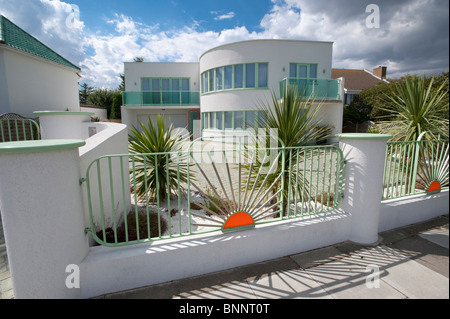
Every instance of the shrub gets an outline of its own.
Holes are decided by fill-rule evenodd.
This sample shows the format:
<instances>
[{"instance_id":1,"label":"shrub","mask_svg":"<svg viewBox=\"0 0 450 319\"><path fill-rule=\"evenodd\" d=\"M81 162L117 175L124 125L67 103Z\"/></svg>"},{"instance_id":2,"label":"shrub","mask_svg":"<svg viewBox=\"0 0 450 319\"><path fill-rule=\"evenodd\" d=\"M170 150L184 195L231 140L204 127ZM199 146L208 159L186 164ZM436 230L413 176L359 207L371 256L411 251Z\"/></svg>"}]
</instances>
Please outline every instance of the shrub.
<instances>
[{"instance_id":1,"label":"shrub","mask_svg":"<svg viewBox=\"0 0 450 319\"><path fill-rule=\"evenodd\" d=\"M185 137L178 135L176 137L172 123L166 130L165 123L165 118L158 115L157 124L155 128L149 116L147 127L141 123L142 133L133 127L129 136L129 147L130 153L136 155L129 159L134 159L134 171L130 168L131 185L137 184L135 191L139 200L151 200L155 201L158 197L161 200L165 200L171 191L176 193L179 186L182 191L185 191L184 185L187 184L188 176L186 154L180 152L178 158L173 153L181 151L181 143Z\"/></svg>"},{"instance_id":2,"label":"shrub","mask_svg":"<svg viewBox=\"0 0 450 319\"><path fill-rule=\"evenodd\" d=\"M106 239L104 239L102 230L97 231L96 234L99 239L107 242L108 243L115 243L115 234L117 233L117 242L119 243L127 241L127 234L128 236L128 241L134 241L138 239L138 233L140 240L149 238L148 227L150 227L150 238L154 238L164 234L168 228L166 220L158 216L157 212L149 211L149 218L147 219L146 209L142 207L138 210L137 219L135 210L130 211L127 216L127 227L124 221L121 222L117 228L117 232L111 227L106 228L105 231ZM159 231L159 226L161 229L161 234Z\"/></svg>"}]
</instances>

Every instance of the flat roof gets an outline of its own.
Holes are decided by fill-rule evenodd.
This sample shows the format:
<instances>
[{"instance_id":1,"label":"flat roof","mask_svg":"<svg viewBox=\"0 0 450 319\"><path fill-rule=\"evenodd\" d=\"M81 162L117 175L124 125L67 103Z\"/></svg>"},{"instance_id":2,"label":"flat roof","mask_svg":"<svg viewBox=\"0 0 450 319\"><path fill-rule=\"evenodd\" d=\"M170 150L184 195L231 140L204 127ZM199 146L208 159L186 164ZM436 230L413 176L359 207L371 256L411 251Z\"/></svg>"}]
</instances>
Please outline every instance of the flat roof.
<instances>
[{"instance_id":1,"label":"flat roof","mask_svg":"<svg viewBox=\"0 0 450 319\"><path fill-rule=\"evenodd\" d=\"M335 42L329 41L321 41L303 40L283 39L255 39L251 40L247 40L228 43L217 46L209 49L202 54L201 54L199 59L201 59L203 55L204 55L209 52L218 48L233 45L244 43L253 42L282 42L287 42L308 43L323 43L332 44Z\"/></svg>"}]
</instances>

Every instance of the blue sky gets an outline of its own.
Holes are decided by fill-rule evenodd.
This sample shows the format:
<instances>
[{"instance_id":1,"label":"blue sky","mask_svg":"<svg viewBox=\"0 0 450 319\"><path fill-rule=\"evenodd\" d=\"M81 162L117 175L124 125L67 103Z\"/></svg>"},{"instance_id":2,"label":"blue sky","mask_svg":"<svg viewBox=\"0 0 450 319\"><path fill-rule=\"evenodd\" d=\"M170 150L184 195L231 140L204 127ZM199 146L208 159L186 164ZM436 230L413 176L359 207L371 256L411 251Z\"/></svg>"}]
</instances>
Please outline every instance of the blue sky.
<instances>
[{"instance_id":1,"label":"blue sky","mask_svg":"<svg viewBox=\"0 0 450 319\"><path fill-rule=\"evenodd\" d=\"M231 42L255 39L287 39L333 41L333 68L372 69L380 65L388 66L388 77L395 78L408 74L439 74L449 69L449 0L443 0L263 0L229 0L225 1L209 0L131 0L127 1L109 0L91 1L83 0L0 0L0 13L81 68L83 77L80 81L94 87L107 87L115 90L119 84L124 62L132 61L134 57L142 57L149 62L196 62L203 52L215 46ZM368 4L376 4L379 9L379 27L368 28L366 21L372 12L365 12Z\"/></svg>"},{"instance_id":2,"label":"blue sky","mask_svg":"<svg viewBox=\"0 0 450 319\"><path fill-rule=\"evenodd\" d=\"M179 29L184 26L198 23L200 29L218 31L244 25L251 31L255 31L260 30L260 21L265 14L270 11L273 3L269 0L219 1L215 0L203 1L170 0L166 1L148 1L143 0L121 1L116 0L104 1L96 1L83 0L81 1L70 1L80 7L80 20L85 21L86 26L92 30L103 30L107 29L105 24L98 22L106 20L117 12L133 18L136 21L148 24L158 24L164 29Z\"/></svg>"}]
</instances>

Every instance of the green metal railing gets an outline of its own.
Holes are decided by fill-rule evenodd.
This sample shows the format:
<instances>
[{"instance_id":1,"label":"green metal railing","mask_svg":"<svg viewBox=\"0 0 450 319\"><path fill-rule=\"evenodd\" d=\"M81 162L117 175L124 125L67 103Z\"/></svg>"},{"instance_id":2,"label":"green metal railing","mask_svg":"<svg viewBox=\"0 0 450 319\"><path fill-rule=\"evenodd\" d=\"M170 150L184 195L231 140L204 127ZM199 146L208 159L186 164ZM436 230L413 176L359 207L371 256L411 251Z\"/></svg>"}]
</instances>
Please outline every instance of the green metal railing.
<instances>
[{"instance_id":1,"label":"green metal railing","mask_svg":"<svg viewBox=\"0 0 450 319\"><path fill-rule=\"evenodd\" d=\"M285 90L285 86L289 84L289 86L294 88L300 92L303 96L308 97L315 97L316 99L335 100L342 100L342 90L341 85L342 81L339 79L317 79L295 78L284 78L280 83L280 91L282 95Z\"/></svg>"},{"instance_id":2,"label":"green metal railing","mask_svg":"<svg viewBox=\"0 0 450 319\"><path fill-rule=\"evenodd\" d=\"M448 140L422 140L423 134L415 141L400 141L388 142L387 146L385 164L383 182L382 200L397 198L423 193L433 193L449 187L449 147Z\"/></svg>"},{"instance_id":3,"label":"green metal railing","mask_svg":"<svg viewBox=\"0 0 450 319\"><path fill-rule=\"evenodd\" d=\"M34 120L30 119L0 119L0 142L20 141L35 140L40 140L40 128L38 124Z\"/></svg>"},{"instance_id":4,"label":"green metal railing","mask_svg":"<svg viewBox=\"0 0 450 319\"><path fill-rule=\"evenodd\" d=\"M150 91L146 92L123 92L123 106L136 106L169 105L200 105L200 92L184 91Z\"/></svg>"},{"instance_id":5,"label":"green metal railing","mask_svg":"<svg viewBox=\"0 0 450 319\"><path fill-rule=\"evenodd\" d=\"M87 229L98 244L109 246L119 246L217 231L225 232L251 228L255 225L333 211L340 204L344 161L342 151L336 146L323 146L288 148L250 148L236 144L234 148L204 148L200 150L193 148L183 152L165 153L113 155L100 157L91 163L83 180L86 184L90 220L92 225ZM246 217L251 223L229 226L240 215ZM183 182L179 183L182 174L187 174ZM139 194L138 189L144 190Z\"/></svg>"}]
</instances>

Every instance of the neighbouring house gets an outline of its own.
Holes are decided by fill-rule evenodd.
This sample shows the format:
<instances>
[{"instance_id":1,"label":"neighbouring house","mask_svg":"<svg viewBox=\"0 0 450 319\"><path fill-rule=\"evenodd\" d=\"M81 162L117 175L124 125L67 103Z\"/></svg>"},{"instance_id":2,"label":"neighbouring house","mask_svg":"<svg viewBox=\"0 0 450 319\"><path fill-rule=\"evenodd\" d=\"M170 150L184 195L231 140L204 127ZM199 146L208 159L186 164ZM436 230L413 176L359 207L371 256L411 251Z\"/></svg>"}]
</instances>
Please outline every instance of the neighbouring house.
<instances>
[{"instance_id":1,"label":"neighbouring house","mask_svg":"<svg viewBox=\"0 0 450 319\"><path fill-rule=\"evenodd\" d=\"M45 110L54 111L80 111L78 85L81 69L48 47L0 14L0 114L9 113L16 113L24 117L31 118L36 117L32 112Z\"/></svg>"},{"instance_id":2,"label":"neighbouring house","mask_svg":"<svg viewBox=\"0 0 450 319\"><path fill-rule=\"evenodd\" d=\"M200 134L204 137L224 136L230 133L238 134L255 123L258 116L258 102L270 100L272 91L279 95L280 89L288 83L316 97L316 105L323 105L319 114L323 125L333 126L333 133L340 133L342 129L343 95L343 79L332 79L332 42L285 40L250 40L222 45L204 52L199 58L199 62L182 63L130 62L124 63L125 89L123 96L122 123L137 127L139 122L146 123L150 117L153 122L158 114L164 114L167 121L178 127L186 128L195 136Z\"/></svg>"},{"instance_id":3,"label":"neighbouring house","mask_svg":"<svg viewBox=\"0 0 450 319\"><path fill-rule=\"evenodd\" d=\"M353 100L355 96L365 89L372 87L382 82L389 83L386 79L387 67L383 66L379 66L371 71L366 69L332 69L332 74L331 76L333 79L344 78L345 85L344 88L344 104L346 105L350 104Z\"/></svg>"}]
</instances>

